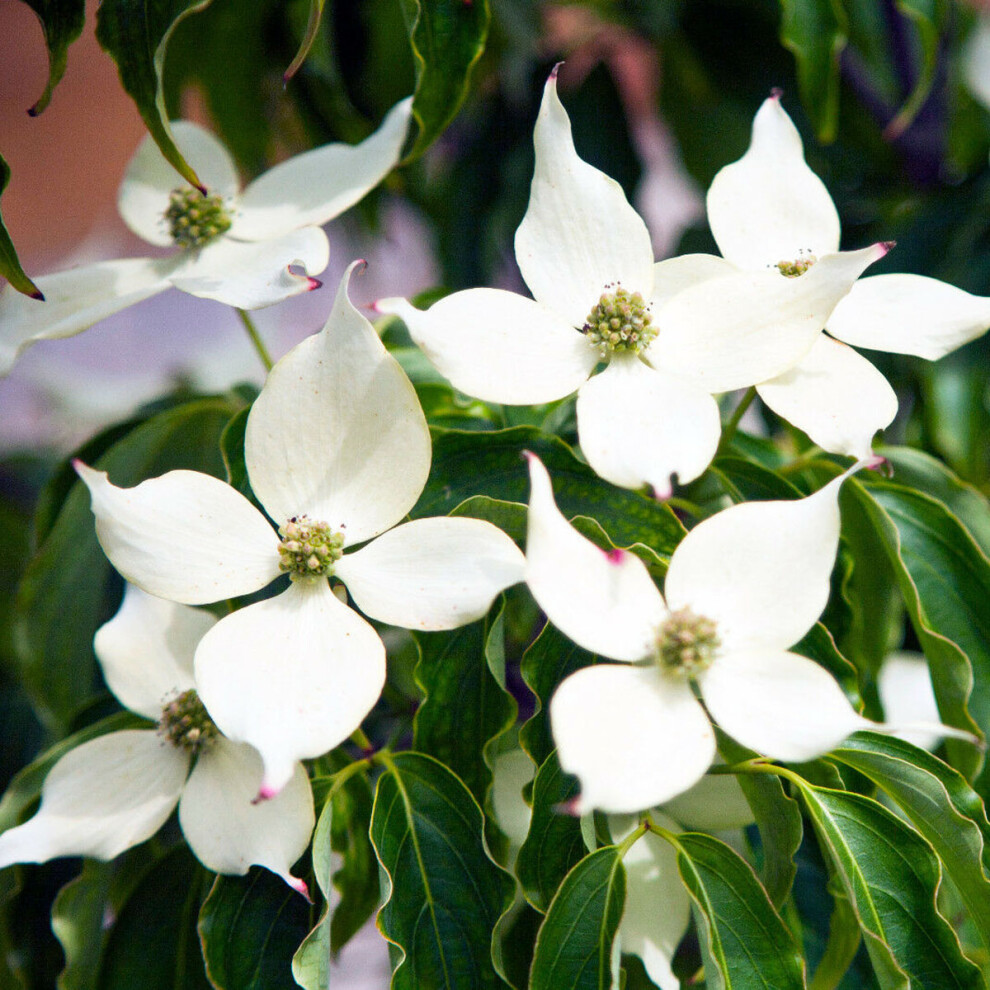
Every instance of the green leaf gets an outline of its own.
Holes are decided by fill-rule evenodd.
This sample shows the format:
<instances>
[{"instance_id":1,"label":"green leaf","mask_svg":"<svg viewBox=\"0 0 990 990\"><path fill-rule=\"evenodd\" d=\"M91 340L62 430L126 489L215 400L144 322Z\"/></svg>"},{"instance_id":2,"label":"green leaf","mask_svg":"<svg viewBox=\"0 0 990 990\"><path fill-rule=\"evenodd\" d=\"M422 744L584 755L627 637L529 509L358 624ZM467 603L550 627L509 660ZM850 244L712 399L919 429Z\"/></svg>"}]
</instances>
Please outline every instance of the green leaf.
<instances>
[{"instance_id":1,"label":"green leaf","mask_svg":"<svg viewBox=\"0 0 990 990\"><path fill-rule=\"evenodd\" d=\"M318 34L323 14L325 0L310 0L310 11L304 35L297 53L285 71L282 81L287 84L295 75L305 60Z\"/></svg>"},{"instance_id":2,"label":"green leaf","mask_svg":"<svg viewBox=\"0 0 990 990\"><path fill-rule=\"evenodd\" d=\"M206 873L185 846L181 845L160 860L149 870L125 903L108 935L98 978L92 990L176 990L210 990L196 933L195 922Z\"/></svg>"},{"instance_id":3,"label":"green leaf","mask_svg":"<svg viewBox=\"0 0 990 990\"><path fill-rule=\"evenodd\" d=\"M862 936L855 911L842 890L830 885L829 891L833 898L833 909L829 922L828 935L824 950L808 986L808 990L832 990L839 985L848 972L857 954L862 940Z\"/></svg>"},{"instance_id":4,"label":"green leaf","mask_svg":"<svg viewBox=\"0 0 990 990\"><path fill-rule=\"evenodd\" d=\"M481 620L448 632L416 634L421 650L421 658L414 675L425 696L415 715L413 726L413 748L434 757L458 775L481 806L493 778L485 757L489 743L515 721L516 704L504 686L503 603L492 619Z\"/></svg>"},{"instance_id":5,"label":"green leaf","mask_svg":"<svg viewBox=\"0 0 990 990\"><path fill-rule=\"evenodd\" d=\"M8 280L14 289L37 300L41 301L45 298L42 293L26 274L20 263L13 242L0 215L0 274ZM0 197L7 187L10 177L10 168L6 161L0 156Z\"/></svg>"},{"instance_id":6,"label":"green leaf","mask_svg":"<svg viewBox=\"0 0 990 990\"><path fill-rule=\"evenodd\" d=\"M102 694L101 679L91 644L97 628L111 617L119 602L120 581L97 542L88 490L78 481L66 500L48 536L31 561L19 585L15 608L15 625L21 678L41 717L63 735L76 713ZM190 468L223 477L223 468L218 447L220 434L236 409L225 399L200 399L155 415L111 447L94 465L108 471L114 484L130 486L175 468Z\"/></svg>"},{"instance_id":7,"label":"green leaf","mask_svg":"<svg viewBox=\"0 0 990 990\"><path fill-rule=\"evenodd\" d=\"M792 52L796 60L798 80L803 106L811 119L819 140L826 143L834 140L838 124L839 86L839 56L847 42L847 29L846 18L841 6L836 0L781 0L782 14L780 39L783 46Z\"/></svg>"},{"instance_id":8,"label":"green leaf","mask_svg":"<svg viewBox=\"0 0 990 990\"><path fill-rule=\"evenodd\" d=\"M803 493L789 481L769 468L754 461L730 455L717 457L710 470L720 479L725 490L736 503L746 500L784 500L800 498Z\"/></svg>"},{"instance_id":9,"label":"green leaf","mask_svg":"<svg viewBox=\"0 0 990 990\"><path fill-rule=\"evenodd\" d=\"M915 827L935 850L968 909L973 923L988 950L990 946L990 880L987 875L990 829L982 801L960 774L927 752L899 739L871 732L860 732L850 737L828 757L854 768L866 776L896 802Z\"/></svg>"},{"instance_id":10,"label":"green leaf","mask_svg":"<svg viewBox=\"0 0 990 990\"><path fill-rule=\"evenodd\" d=\"M521 673L525 682L535 696L537 704L536 711L520 730L520 743L537 765L544 763L555 748L550 729L547 708L550 697L558 684L572 673L597 662L596 656L573 643L548 622L524 654L521 663Z\"/></svg>"},{"instance_id":11,"label":"green leaf","mask_svg":"<svg viewBox=\"0 0 990 990\"><path fill-rule=\"evenodd\" d=\"M130 95L147 127L167 161L192 185L206 192L200 180L174 143L166 109L163 86L164 61L168 43L175 28L184 18L205 8L212 0L102 0L97 12L96 38L115 61L124 90Z\"/></svg>"},{"instance_id":12,"label":"green leaf","mask_svg":"<svg viewBox=\"0 0 990 990\"><path fill-rule=\"evenodd\" d=\"M942 504L921 493L877 481L867 486L852 478L844 487L848 497L855 497L871 519L896 576L912 625L931 666L933 684L943 721L968 730L976 725L986 734L990 729L990 612L985 605L990 599L990 563L967 531ZM968 776L979 766L979 753L970 745L951 740L946 744L954 766ZM990 778L984 774L977 786L978 792Z\"/></svg>"},{"instance_id":13,"label":"green leaf","mask_svg":"<svg viewBox=\"0 0 990 990\"><path fill-rule=\"evenodd\" d=\"M787 776L798 785L822 847L857 915L880 987L919 990L950 990L954 988L981 988L985 986L978 969L962 956L954 930L936 908L935 897L941 881L941 867L924 838L879 804L863 795L813 786L792 775Z\"/></svg>"},{"instance_id":14,"label":"green leaf","mask_svg":"<svg viewBox=\"0 0 990 990\"><path fill-rule=\"evenodd\" d=\"M421 155L443 131L455 115L466 97L472 68L484 50L490 19L489 0L402 0L401 4L407 28L415 66L416 82L412 111L419 128L414 144L403 164L413 161Z\"/></svg>"},{"instance_id":15,"label":"green leaf","mask_svg":"<svg viewBox=\"0 0 990 990\"><path fill-rule=\"evenodd\" d=\"M612 986L612 948L625 900L625 871L622 864L623 847L606 846L587 855L568 874L550 905L537 937L530 977L530 990L609 990Z\"/></svg>"},{"instance_id":16,"label":"green leaf","mask_svg":"<svg viewBox=\"0 0 990 990\"><path fill-rule=\"evenodd\" d=\"M85 20L85 0L24 0L37 16L41 24L48 52L49 74L45 89L41 97L28 111L31 116L36 116L43 112L50 101L53 91L65 72L68 48L81 34Z\"/></svg>"},{"instance_id":17,"label":"green leaf","mask_svg":"<svg viewBox=\"0 0 990 990\"><path fill-rule=\"evenodd\" d=\"M677 851L678 869L703 921L709 957L721 977L723 990L801 990L804 986L804 963L790 933L771 903L750 866L726 844L710 836L697 833L684 833L668 837Z\"/></svg>"},{"instance_id":18,"label":"green leaf","mask_svg":"<svg viewBox=\"0 0 990 990\"><path fill-rule=\"evenodd\" d=\"M88 990L98 967L105 939L105 924L106 908L113 871L112 864L86 859L80 874L62 888L53 905L51 917L52 929L62 947L66 961L57 984L58 990Z\"/></svg>"},{"instance_id":19,"label":"green leaf","mask_svg":"<svg viewBox=\"0 0 990 990\"><path fill-rule=\"evenodd\" d=\"M939 50L950 17L948 5L940 0L897 0L897 9L914 24L921 44L922 62L914 87L896 116L884 130L884 139L893 140L901 136L911 125L930 95L938 67L940 55Z\"/></svg>"},{"instance_id":20,"label":"green leaf","mask_svg":"<svg viewBox=\"0 0 990 990\"><path fill-rule=\"evenodd\" d=\"M512 897L512 880L490 859L484 846L482 812L465 786L443 765L423 754L406 752L393 756L379 755L386 768L378 782L371 824L371 838L391 888L378 920L382 933L401 950L402 959L393 973L392 990L415 990L424 986L436 990L485 990L505 987L492 963L492 931Z\"/></svg>"},{"instance_id":21,"label":"green leaf","mask_svg":"<svg viewBox=\"0 0 990 990\"><path fill-rule=\"evenodd\" d=\"M305 899L274 874L259 867L253 867L246 877L218 876L200 910L198 928L209 977L216 990L268 990L289 985L292 957L309 929L309 908Z\"/></svg>"},{"instance_id":22,"label":"green leaf","mask_svg":"<svg viewBox=\"0 0 990 990\"><path fill-rule=\"evenodd\" d=\"M533 782L532 801L532 816L528 833L516 859L516 872L528 902L539 911L546 912L555 893L563 880L584 856L586 851L578 817L559 812L558 806L575 797L579 789L576 779L562 770L555 752L550 754L539 769Z\"/></svg>"},{"instance_id":23,"label":"green leaf","mask_svg":"<svg viewBox=\"0 0 990 990\"><path fill-rule=\"evenodd\" d=\"M448 514L472 496L482 495L502 501L527 505L529 497L529 475L522 455L527 449L539 456L552 476L555 497L562 513L569 519L582 515L597 521L614 545L629 549L640 543L665 560L686 532L669 506L643 494L623 489L602 480L586 465L581 463L563 442L531 427L514 427L506 430L483 432L455 430L437 431L434 436L433 460L430 478L412 514L413 518Z\"/></svg>"}]
</instances>

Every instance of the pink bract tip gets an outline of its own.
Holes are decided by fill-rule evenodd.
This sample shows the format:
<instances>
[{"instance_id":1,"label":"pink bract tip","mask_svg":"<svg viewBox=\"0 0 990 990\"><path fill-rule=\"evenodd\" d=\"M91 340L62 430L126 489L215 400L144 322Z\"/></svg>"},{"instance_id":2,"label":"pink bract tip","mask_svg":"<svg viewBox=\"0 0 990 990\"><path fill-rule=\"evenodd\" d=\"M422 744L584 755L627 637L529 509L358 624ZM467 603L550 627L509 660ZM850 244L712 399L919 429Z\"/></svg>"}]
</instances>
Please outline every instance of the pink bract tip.
<instances>
[{"instance_id":1,"label":"pink bract tip","mask_svg":"<svg viewBox=\"0 0 990 990\"><path fill-rule=\"evenodd\" d=\"M30 293L30 297L38 301L45 302L45 296L41 290L36 290Z\"/></svg>"},{"instance_id":2,"label":"pink bract tip","mask_svg":"<svg viewBox=\"0 0 990 990\"><path fill-rule=\"evenodd\" d=\"M769 98L773 100L778 102L782 99L784 94L784 90L780 87L772 87Z\"/></svg>"},{"instance_id":3,"label":"pink bract tip","mask_svg":"<svg viewBox=\"0 0 990 990\"><path fill-rule=\"evenodd\" d=\"M582 808L580 796L576 796L566 801L555 805L553 809L555 813L567 815L573 817L579 817L582 813Z\"/></svg>"},{"instance_id":4,"label":"pink bract tip","mask_svg":"<svg viewBox=\"0 0 990 990\"><path fill-rule=\"evenodd\" d=\"M306 291L313 291L322 287L323 283L319 280L315 278L311 277L307 277L307 286Z\"/></svg>"},{"instance_id":5,"label":"pink bract tip","mask_svg":"<svg viewBox=\"0 0 990 990\"><path fill-rule=\"evenodd\" d=\"M528 450L523 450L521 453L522 458L529 464L537 459L535 454Z\"/></svg>"},{"instance_id":6,"label":"pink bract tip","mask_svg":"<svg viewBox=\"0 0 990 990\"><path fill-rule=\"evenodd\" d=\"M310 904L314 903L310 895L308 886L302 879L289 876L286 881L293 890L302 895Z\"/></svg>"},{"instance_id":7,"label":"pink bract tip","mask_svg":"<svg viewBox=\"0 0 990 990\"><path fill-rule=\"evenodd\" d=\"M269 785L262 784L256 796L251 803L255 805L273 798L277 795L278 791Z\"/></svg>"},{"instance_id":8,"label":"pink bract tip","mask_svg":"<svg viewBox=\"0 0 990 990\"><path fill-rule=\"evenodd\" d=\"M883 249L883 256L890 252L896 245L896 241L890 240L892 241L879 242L879 247Z\"/></svg>"},{"instance_id":9,"label":"pink bract tip","mask_svg":"<svg viewBox=\"0 0 990 990\"><path fill-rule=\"evenodd\" d=\"M70 463L74 470L79 474L80 467L85 466L83 461L79 458L72 458Z\"/></svg>"},{"instance_id":10,"label":"pink bract tip","mask_svg":"<svg viewBox=\"0 0 990 990\"><path fill-rule=\"evenodd\" d=\"M548 78L548 81L554 81L558 78L559 71L564 62L560 61L554 65L552 69Z\"/></svg>"},{"instance_id":11,"label":"pink bract tip","mask_svg":"<svg viewBox=\"0 0 990 990\"><path fill-rule=\"evenodd\" d=\"M625 558L626 551L620 548L614 548L604 553L609 562L615 565L621 564Z\"/></svg>"}]
</instances>

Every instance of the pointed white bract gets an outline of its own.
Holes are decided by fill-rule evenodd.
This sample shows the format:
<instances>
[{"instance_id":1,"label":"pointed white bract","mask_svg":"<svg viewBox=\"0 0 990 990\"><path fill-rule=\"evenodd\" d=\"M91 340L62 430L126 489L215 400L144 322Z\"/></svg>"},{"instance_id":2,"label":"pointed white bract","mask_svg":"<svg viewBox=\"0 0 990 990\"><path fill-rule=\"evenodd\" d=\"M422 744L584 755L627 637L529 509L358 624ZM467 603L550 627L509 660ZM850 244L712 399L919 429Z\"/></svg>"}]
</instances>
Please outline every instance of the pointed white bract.
<instances>
[{"instance_id":1,"label":"pointed white bract","mask_svg":"<svg viewBox=\"0 0 990 990\"><path fill-rule=\"evenodd\" d=\"M498 592L523 579L524 556L506 535L488 522L464 518L420 520L397 527L418 499L428 477L431 453L428 428L411 383L365 318L350 303L346 289L356 262L343 277L324 331L300 343L275 366L248 416L244 456L253 492L280 532L237 490L214 478L192 471L174 471L131 488L117 488L104 473L77 462L77 471L90 489L98 536L108 557L129 581L160 597L189 604L212 602L259 591L287 568L293 581L286 592L227 615L204 635L195 654L195 676L201 698L221 731L232 741L251 744L262 756L263 773L257 793L268 798L291 781L298 760L322 755L352 734L378 699L385 679L385 646L371 624L336 598L327 580L331 576L351 586L354 602L372 618L413 628L447 630L484 616ZM352 546L376 538L353 553Z\"/></svg>"},{"instance_id":2,"label":"pointed white bract","mask_svg":"<svg viewBox=\"0 0 990 990\"><path fill-rule=\"evenodd\" d=\"M761 106L754 119L750 147L743 157L718 171L707 195L708 221L725 262L752 277L777 276L778 287L767 297L769 317L775 309L783 316L778 329L792 321L786 332L775 333L772 321L760 332L749 330L752 347L742 364L728 352L711 364L701 381L714 391L755 384L767 406L804 431L822 449L859 458L870 457L873 435L890 424L897 412L897 398L879 371L857 354L820 335L822 327L835 339L854 346L937 359L985 332L990 325L990 301L930 278L912 275L884 275L855 279L867 266L885 252L886 244L850 254L841 274L835 269L840 237L839 217L826 187L806 163L800 136L775 93ZM709 293L714 308L730 281L713 257L693 256L659 264L674 266L668 281L675 284L687 275L698 294ZM706 341L693 335L687 321L682 332L659 338L654 350L676 371L679 361L693 360ZM788 304L787 295L828 267L832 270L823 282L825 318L803 318L802 304ZM691 298L687 292L673 306L687 307ZM858 264L864 262L850 280L849 263Z\"/></svg>"},{"instance_id":3,"label":"pointed white bract","mask_svg":"<svg viewBox=\"0 0 990 990\"><path fill-rule=\"evenodd\" d=\"M19 862L42 862L58 856L89 856L107 860L154 835L179 803L179 822L192 851L206 867L218 873L245 874L251 865L265 866L305 895L307 887L289 871L308 845L315 819L312 795L304 768L296 762L291 771L292 782L272 801L260 806L251 804L262 780L261 759L250 747L217 737L200 749L190 776L192 750L169 738L167 730L124 730L97 737L72 749L54 764L43 785L41 807L32 818L0 835L0 868ZM130 584L117 615L98 630L93 644L108 684L122 703L138 713L160 721L166 706L198 686L193 676L193 655L200 638L216 623L212 616L188 607L152 597Z\"/></svg>"},{"instance_id":4,"label":"pointed white bract","mask_svg":"<svg viewBox=\"0 0 990 990\"><path fill-rule=\"evenodd\" d=\"M563 518L553 499L548 472L536 457L530 455L531 493L525 575L532 594L553 624L582 647L629 665L599 664L579 670L563 681L549 702L550 724L562 767L580 778L579 811L635 812L670 800L700 780L715 756L715 734L691 687L697 685L715 722L741 743L777 760L807 760L826 753L858 728L893 730L857 715L831 674L810 660L787 651L814 625L826 604L839 538L838 489L857 465L809 497L794 500L742 503L716 514L694 527L673 552L666 577L666 601L654 585L642 560L625 551L602 552Z\"/></svg>"},{"instance_id":5,"label":"pointed white bract","mask_svg":"<svg viewBox=\"0 0 990 990\"><path fill-rule=\"evenodd\" d=\"M192 190L165 159L150 136L143 141L127 169L117 198L121 216L135 234L158 247L179 246L178 254L162 259L138 258L87 265L35 279L46 300L33 300L6 286L0 293L0 375L7 373L20 353L37 340L67 337L169 287L243 309L263 308L321 285L315 278L329 263L329 244L320 227L360 200L392 170L399 160L411 113L411 98L396 104L377 131L359 145L329 144L282 162L241 190L235 163L224 146L201 126L183 120L172 123L176 144L199 175L209 195L219 198L224 219L215 229L199 218L204 208L194 201L192 214L184 213L187 231L199 223L193 235L176 232L172 197Z\"/></svg>"}]
</instances>

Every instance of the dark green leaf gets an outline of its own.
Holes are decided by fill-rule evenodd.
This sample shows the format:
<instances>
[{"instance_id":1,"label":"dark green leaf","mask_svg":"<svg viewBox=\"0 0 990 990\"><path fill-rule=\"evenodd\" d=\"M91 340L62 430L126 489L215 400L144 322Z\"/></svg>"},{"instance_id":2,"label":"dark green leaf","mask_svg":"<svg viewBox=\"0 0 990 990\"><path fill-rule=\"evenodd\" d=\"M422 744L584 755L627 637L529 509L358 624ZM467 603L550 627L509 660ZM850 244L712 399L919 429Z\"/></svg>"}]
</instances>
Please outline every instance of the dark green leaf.
<instances>
[{"instance_id":1,"label":"dark green leaf","mask_svg":"<svg viewBox=\"0 0 990 990\"><path fill-rule=\"evenodd\" d=\"M985 986L978 970L962 956L955 933L936 907L935 896L942 878L940 864L923 838L876 802L862 795L810 785L796 778L820 842L858 918L879 984L883 989L912 987L921 990L949 990L953 988L981 988Z\"/></svg>"},{"instance_id":2,"label":"dark green leaf","mask_svg":"<svg viewBox=\"0 0 990 990\"><path fill-rule=\"evenodd\" d=\"M150 869L124 904L107 938L98 978L92 990L176 990L209 990L195 925L206 873L183 844L159 861Z\"/></svg>"},{"instance_id":3,"label":"dark green leaf","mask_svg":"<svg viewBox=\"0 0 990 990\"><path fill-rule=\"evenodd\" d=\"M819 621L809 631L791 650L796 653L814 660L828 671L840 684L853 706L859 709L862 703L858 690L856 669L852 665L838 650L830 631Z\"/></svg>"},{"instance_id":4,"label":"dark green leaf","mask_svg":"<svg viewBox=\"0 0 990 990\"><path fill-rule=\"evenodd\" d=\"M756 462L738 457L724 455L717 458L710 469L721 481L728 494L737 502L745 500L783 500L800 498L803 493L789 481L769 468Z\"/></svg>"},{"instance_id":5,"label":"dark green leaf","mask_svg":"<svg viewBox=\"0 0 990 990\"><path fill-rule=\"evenodd\" d=\"M291 986L291 964L293 955L309 929L309 908L306 900L281 879L265 869L253 867L246 877L218 876L200 910L198 927L208 974L216 990L266 990Z\"/></svg>"},{"instance_id":6,"label":"dark green leaf","mask_svg":"<svg viewBox=\"0 0 990 990\"><path fill-rule=\"evenodd\" d=\"M206 7L211 0L103 0L98 8L96 36L100 44L116 62L123 87L134 101L145 124L168 162L192 185L205 191L200 180L174 143L165 106L163 86L164 61L168 42L177 25L186 17Z\"/></svg>"},{"instance_id":7,"label":"dark green leaf","mask_svg":"<svg viewBox=\"0 0 990 990\"><path fill-rule=\"evenodd\" d=\"M106 908L113 871L112 864L85 859L81 873L61 890L53 906L51 917L52 929L59 941L65 954L65 966L58 980L58 990L89 990L99 964L105 938L105 926Z\"/></svg>"},{"instance_id":8,"label":"dark green leaf","mask_svg":"<svg viewBox=\"0 0 990 990\"><path fill-rule=\"evenodd\" d=\"M812 121L819 140L827 143L835 139L838 119L839 73L839 56L846 43L846 19L841 6L836 0L781 0L782 13L780 42L794 54L802 102Z\"/></svg>"},{"instance_id":9,"label":"dark green leaf","mask_svg":"<svg viewBox=\"0 0 990 990\"><path fill-rule=\"evenodd\" d=\"M480 432L455 430L435 432L431 476L412 514L414 518L447 514L472 496L481 495L502 501L528 504L530 478L522 455L527 449L541 458L551 475L557 503L565 517L586 516L597 521L615 546L629 548L640 543L666 559L686 532L669 506L645 495L617 487L602 480L588 467L580 462L563 442L531 427L516 427L498 431Z\"/></svg>"},{"instance_id":10,"label":"dark green leaf","mask_svg":"<svg viewBox=\"0 0 990 990\"><path fill-rule=\"evenodd\" d=\"M15 609L15 626L22 679L41 716L63 734L75 714L101 694L100 677L91 644L96 629L112 615L119 602L120 582L97 542L88 491L78 482L68 497L50 533L30 563L19 586ZM116 485L130 486L175 468L198 469L222 478L223 470L218 447L219 436L236 409L222 399L202 399L172 409L151 418L109 449L96 463Z\"/></svg>"},{"instance_id":11,"label":"dark green leaf","mask_svg":"<svg viewBox=\"0 0 990 990\"><path fill-rule=\"evenodd\" d=\"M19 292L32 297L40 302L44 297L42 293L26 274L20 263L12 240L4 224L0 213L0 274L8 280L13 288ZM10 168L4 159L0 156L0 197L6 188L10 178Z\"/></svg>"},{"instance_id":12,"label":"dark green leaf","mask_svg":"<svg viewBox=\"0 0 990 990\"><path fill-rule=\"evenodd\" d=\"M582 858L586 851L578 818L558 811L558 806L575 797L579 789L576 779L562 771L555 753L551 753L535 775L532 794L532 816L527 837L518 854L516 862L516 872L528 901L541 912L545 912L563 879Z\"/></svg>"},{"instance_id":13,"label":"dark green leaf","mask_svg":"<svg viewBox=\"0 0 990 990\"><path fill-rule=\"evenodd\" d=\"M607 846L589 854L576 865L567 876L550 905L537 937L530 978L530 990L609 990L612 986L612 946L625 901L625 874L620 846Z\"/></svg>"},{"instance_id":14,"label":"dark green leaf","mask_svg":"<svg viewBox=\"0 0 990 990\"><path fill-rule=\"evenodd\" d=\"M828 936L824 950L808 986L808 990L834 990L849 971L861 943L862 937L856 914L849 901L841 889L836 890L832 884L829 891L833 896L833 908L829 923Z\"/></svg>"},{"instance_id":15,"label":"dark green leaf","mask_svg":"<svg viewBox=\"0 0 990 990\"><path fill-rule=\"evenodd\" d=\"M220 437L220 449L228 484L250 497L250 489L245 458L244 446L246 427L250 408L244 408L235 413L225 427Z\"/></svg>"},{"instance_id":16,"label":"dark green leaf","mask_svg":"<svg viewBox=\"0 0 990 990\"><path fill-rule=\"evenodd\" d=\"M844 487L859 501L873 523L896 576L911 622L930 664L934 689L943 720L960 728L974 728L973 721L985 733L990 731L990 612L985 605L990 599L990 563L962 525L942 504L925 495L899 486L875 482L867 486L852 478ZM971 745L950 740L946 743L954 765L967 776L975 770L980 756Z\"/></svg>"},{"instance_id":17,"label":"dark green leaf","mask_svg":"<svg viewBox=\"0 0 990 990\"><path fill-rule=\"evenodd\" d=\"M679 871L704 923L709 958L718 969L724 990L801 990L804 986L804 963L790 933L773 907L750 866L723 842L710 836L697 833L683 833L670 838L677 851Z\"/></svg>"},{"instance_id":18,"label":"dark green leaf","mask_svg":"<svg viewBox=\"0 0 990 990\"><path fill-rule=\"evenodd\" d=\"M37 116L48 106L53 91L65 72L68 48L81 34L85 20L85 0L25 0L38 17L42 27L48 52L49 74L44 93L29 111L32 116Z\"/></svg>"},{"instance_id":19,"label":"dark green leaf","mask_svg":"<svg viewBox=\"0 0 990 990\"><path fill-rule=\"evenodd\" d=\"M489 857L483 843L483 814L467 789L448 769L430 757L414 752L381 758L386 768L378 782L370 833L380 861L392 888L378 919L381 930L404 954L393 975L392 990L469 990L505 987L492 963L492 933L512 894L512 881Z\"/></svg>"},{"instance_id":20,"label":"dark green leaf","mask_svg":"<svg viewBox=\"0 0 990 990\"><path fill-rule=\"evenodd\" d=\"M401 0L415 65L416 81L412 113L420 130L405 162L418 158L444 130L457 112L467 95L472 68L484 50L490 19L489 0Z\"/></svg>"},{"instance_id":21,"label":"dark green leaf","mask_svg":"<svg viewBox=\"0 0 990 990\"><path fill-rule=\"evenodd\" d=\"M461 778L479 804L483 805L492 777L485 755L489 742L515 722L516 704L504 686L504 663L502 609L500 605L493 619L482 620L448 632L417 634L422 657L415 671L416 680L426 696L415 714L413 726L413 748L436 758Z\"/></svg>"},{"instance_id":22,"label":"dark green leaf","mask_svg":"<svg viewBox=\"0 0 990 990\"><path fill-rule=\"evenodd\" d=\"M949 5L941 0L898 0L897 9L914 24L920 41L922 60L913 88L897 115L886 128L884 134L887 139L894 140L903 134L911 125L930 95L938 66L942 41L949 17Z\"/></svg>"},{"instance_id":23,"label":"dark green leaf","mask_svg":"<svg viewBox=\"0 0 990 990\"><path fill-rule=\"evenodd\" d=\"M986 947L990 950L990 883L986 871L990 855L987 844L990 839L990 828L982 801L957 772L927 752L899 739L874 733L860 732L852 736L830 754L831 758L853 767L872 781L896 802L915 827L934 848L968 909L973 923Z\"/></svg>"}]
</instances>

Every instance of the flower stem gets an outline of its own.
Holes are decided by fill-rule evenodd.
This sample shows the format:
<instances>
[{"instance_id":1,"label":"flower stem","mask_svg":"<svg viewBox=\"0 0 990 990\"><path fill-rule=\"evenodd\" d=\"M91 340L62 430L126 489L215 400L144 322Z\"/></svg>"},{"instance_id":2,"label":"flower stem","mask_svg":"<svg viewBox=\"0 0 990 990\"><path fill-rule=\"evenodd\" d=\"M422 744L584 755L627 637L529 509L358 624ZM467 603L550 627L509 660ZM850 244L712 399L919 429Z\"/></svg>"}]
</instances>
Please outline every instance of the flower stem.
<instances>
[{"instance_id":1,"label":"flower stem","mask_svg":"<svg viewBox=\"0 0 990 990\"><path fill-rule=\"evenodd\" d=\"M350 740L361 749L364 753L369 754L373 752L375 748L368 737L359 726L350 736Z\"/></svg>"},{"instance_id":2,"label":"flower stem","mask_svg":"<svg viewBox=\"0 0 990 990\"><path fill-rule=\"evenodd\" d=\"M751 386L746 392L733 412L723 429L722 436L719 446L719 452L723 451L729 444L737 431L740 421L756 397L757 391L755 386Z\"/></svg>"},{"instance_id":3,"label":"flower stem","mask_svg":"<svg viewBox=\"0 0 990 990\"><path fill-rule=\"evenodd\" d=\"M271 370L274 363L253 321L246 311L236 307L237 312L253 346L267 372Z\"/></svg>"}]
</instances>

